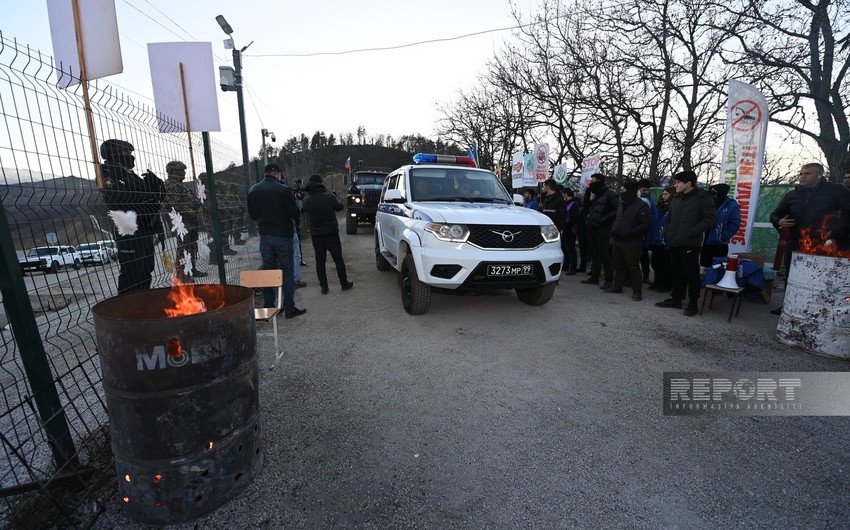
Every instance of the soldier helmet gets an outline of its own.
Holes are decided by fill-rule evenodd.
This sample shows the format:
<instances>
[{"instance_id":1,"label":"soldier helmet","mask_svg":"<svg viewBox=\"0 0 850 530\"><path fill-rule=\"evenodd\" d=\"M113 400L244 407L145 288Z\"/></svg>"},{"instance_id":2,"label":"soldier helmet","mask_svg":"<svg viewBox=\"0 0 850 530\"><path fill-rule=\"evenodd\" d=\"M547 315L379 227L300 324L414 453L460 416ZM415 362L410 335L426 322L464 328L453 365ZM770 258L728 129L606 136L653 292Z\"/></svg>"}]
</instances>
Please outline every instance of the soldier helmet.
<instances>
[{"instance_id":1,"label":"soldier helmet","mask_svg":"<svg viewBox=\"0 0 850 530\"><path fill-rule=\"evenodd\" d=\"M106 160L117 158L123 156L125 151L134 151L134 148L132 144L126 141L114 139L110 139L103 142L100 147L100 153L102 158Z\"/></svg>"},{"instance_id":2,"label":"soldier helmet","mask_svg":"<svg viewBox=\"0 0 850 530\"><path fill-rule=\"evenodd\" d=\"M166 164L166 170L167 174L175 174L186 171L187 167L183 162L177 161L172 161Z\"/></svg>"}]
</instances>

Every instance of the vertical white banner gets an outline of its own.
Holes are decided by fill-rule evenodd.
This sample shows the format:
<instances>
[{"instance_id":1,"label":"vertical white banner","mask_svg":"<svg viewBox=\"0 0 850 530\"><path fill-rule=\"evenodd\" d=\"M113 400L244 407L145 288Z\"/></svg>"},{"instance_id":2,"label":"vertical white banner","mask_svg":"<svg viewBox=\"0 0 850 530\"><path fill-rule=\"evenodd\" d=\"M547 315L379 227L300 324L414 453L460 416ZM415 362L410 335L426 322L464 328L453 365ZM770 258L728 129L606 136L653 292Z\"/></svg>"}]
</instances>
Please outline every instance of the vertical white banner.
<instances>
[{"instance_id":1,"label":"vertical white banner","mask_svg":"<svg viewBox=\"0 0 850 530\"><path fill-rule=\"evenodd\" d=\"M535 176L535 157L534 153L528 153L524 155L523 162L524 166L523 173L523 187L537 187L537 182Z\"/></svg>"},{"instance_id":2,"label":"vertical white banner","mask_svg":"<svg viewBox=\"0 0 850 530\"><path fill-rule=\"evenodd\" d=\"M524 164L524 154L519 152L512 154L511 174L512 188L517 189L521 188L525 185L523 184Z\"/></svg>"},{"instance_id":3,"label":"vertical white banner","mask_svg":"<svg viewBox=\"0 0 850 530\"><path fill-rule=\"evenodd\" d=\"M730 242L730 253L745 252L749 250L753 225L754 225L762 172L769 115L766 99L760 91L752 85L731 79L729 85L724 144L720 168L721 174L721 182L729 185L734 192L734 198L739 203L741 211L741 226Z\"/></svg>"},{"instance_id":4,"label":"vertical white banner","mask_svg":"<svg viewBox=\"0 0 850 530\"><path fill-rule=\"evenodd\" d=\"M590 179L593 174L598 172L601 165L601 154L594 154L587 157L582 160L582 167L580 181L580 192L583 194L590 182Z\"/></svg>"},{"instance_id":5,"label":"vertical white banner","mask_svg":"<svg viewBox=\"0 0 850 530\"><path fill-rule=\"evenodd\" d=\"M547 142L535 145L534 150L534 159L535 163L534 170L534 174L536 182L541 183L546 180L549 176L550 161L549 160L549 147Z\"/></svg>"}]
</instances>

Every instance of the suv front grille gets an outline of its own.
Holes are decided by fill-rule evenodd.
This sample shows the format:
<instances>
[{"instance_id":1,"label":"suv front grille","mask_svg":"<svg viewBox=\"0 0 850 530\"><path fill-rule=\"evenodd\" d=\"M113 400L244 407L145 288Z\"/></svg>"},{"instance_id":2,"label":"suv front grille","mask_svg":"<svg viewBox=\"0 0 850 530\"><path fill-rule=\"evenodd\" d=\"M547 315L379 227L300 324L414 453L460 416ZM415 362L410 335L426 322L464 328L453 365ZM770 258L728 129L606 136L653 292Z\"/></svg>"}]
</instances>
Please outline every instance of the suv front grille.
<instances>
[{"instance_id":1,"label":"suv front grille","mask_svg":"<svg viewBox=\"0 0 850 530\"><path fill-rule=\"evenodd\" d=\"M536 248L544 242L539 226L533 225L467 225L470 232L468 240L469 243L484 249L519 249Z\"/></svg>"}]
</instances>

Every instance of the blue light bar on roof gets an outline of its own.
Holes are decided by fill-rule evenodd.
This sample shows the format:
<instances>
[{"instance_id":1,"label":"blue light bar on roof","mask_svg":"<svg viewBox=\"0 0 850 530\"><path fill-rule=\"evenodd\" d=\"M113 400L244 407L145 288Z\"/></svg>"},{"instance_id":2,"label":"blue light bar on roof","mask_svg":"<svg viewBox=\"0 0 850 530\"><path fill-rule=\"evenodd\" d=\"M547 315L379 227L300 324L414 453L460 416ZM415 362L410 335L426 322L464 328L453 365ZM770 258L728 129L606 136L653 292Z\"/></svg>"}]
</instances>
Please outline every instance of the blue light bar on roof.
<instances>
[{"instance_id":1,"label":"blue light bar on roof","mask_svg":"<svg viewBox=\"0 0 850 530\"><path fill-rule=\"evenodd\" d=\"M473 168L477 167L473 158L466 156L461 156L417 153L413 157L413 162L416 164L456 164L465 165Z\"/></svg>"}]
</instances>

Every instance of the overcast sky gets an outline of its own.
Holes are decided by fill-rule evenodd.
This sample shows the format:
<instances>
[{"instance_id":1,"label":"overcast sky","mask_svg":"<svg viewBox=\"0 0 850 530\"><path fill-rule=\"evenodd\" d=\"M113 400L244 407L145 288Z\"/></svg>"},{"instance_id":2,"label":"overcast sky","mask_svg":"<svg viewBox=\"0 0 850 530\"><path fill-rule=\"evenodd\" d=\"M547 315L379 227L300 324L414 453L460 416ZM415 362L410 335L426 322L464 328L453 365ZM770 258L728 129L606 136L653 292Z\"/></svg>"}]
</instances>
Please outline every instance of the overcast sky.
<instances>
[{"instance_id":1,"label":"overcast sky","mask_svg":"<svg viewBox=\"0 0 850 530\"><path fill-rule=\"evenodd\" d=\"M335 135L364 126L368 134L421 134L433 137L440 114L436 106L450 102L459 89L471 86L487 60L511 37L511 31L498 31L449 41L417 45L394 50L302 57L264 56L279 54L306 54L398 46L423 41L448 38L516 25L511 6L528 16L537 0L430 0L426 3L407 0L317 0L310 2L255 0L230 1L212 0L115 0L125 72L105 79L125 91L133 98L154 106L146 44L152 42L211 41L216 65L232 65L232 53L223 47L224 34L214 19L223 14L234 30L233 36L238 48L254 42L244 53L245 101L249 149L252 155L259 150L262 127L274 131L279 139L319 130ZM52 55L46 0L1 0L3 5L0 26L4 36ZM222 127L219 140L239 149L239 133L235 93L217 91Z\"/></svg>"}]
</instances>

